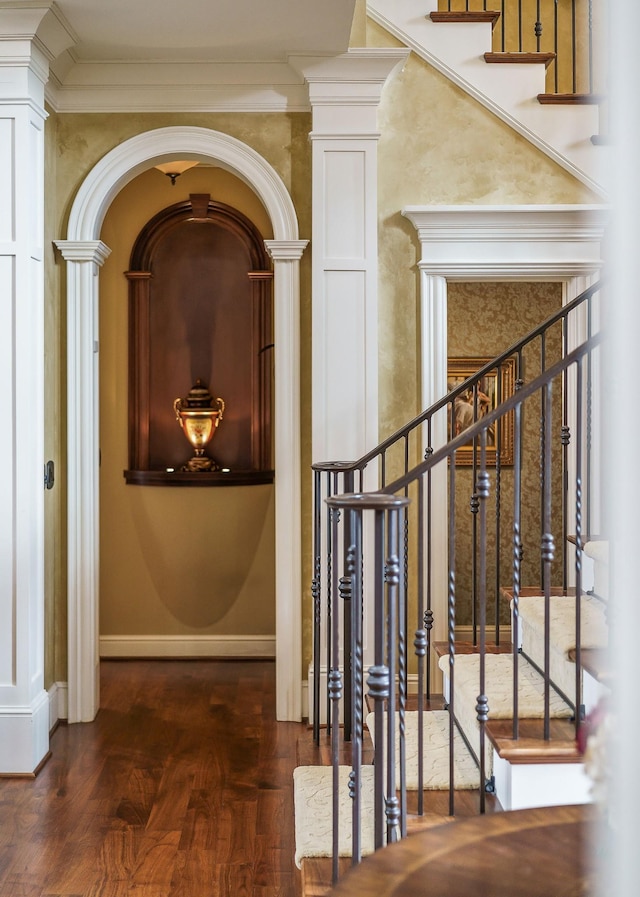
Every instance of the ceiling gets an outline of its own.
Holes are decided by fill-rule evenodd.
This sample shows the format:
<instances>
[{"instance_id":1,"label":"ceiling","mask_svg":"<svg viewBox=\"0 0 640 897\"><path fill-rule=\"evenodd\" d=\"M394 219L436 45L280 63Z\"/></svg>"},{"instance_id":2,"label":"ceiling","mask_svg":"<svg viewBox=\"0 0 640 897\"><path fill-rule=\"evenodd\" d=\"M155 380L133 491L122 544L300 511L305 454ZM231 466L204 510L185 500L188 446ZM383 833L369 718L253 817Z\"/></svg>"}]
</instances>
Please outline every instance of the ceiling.
<instances>
[{"instance_id":1,"label":"ceiling","mask_svg":"<svg viewBox=\"0 0 640 897\"><path fill-rule=\"evenodd\" d=\"M60 111L80 109L206 109L225 108L223 97L229 90L238 108L295 108L300 99L293 87L302 80L287 61L294 56L331 56L346 52L357 0L180 0L175 5L149 0L0 0L0 36L9 16L40 16L37 34L49 57L50 81L47 87L47 100ZM197 94L187 99L185 92L191 86ZM215 88L207 100L204 95L206 88Z\"/></svg>"}]
</instances>

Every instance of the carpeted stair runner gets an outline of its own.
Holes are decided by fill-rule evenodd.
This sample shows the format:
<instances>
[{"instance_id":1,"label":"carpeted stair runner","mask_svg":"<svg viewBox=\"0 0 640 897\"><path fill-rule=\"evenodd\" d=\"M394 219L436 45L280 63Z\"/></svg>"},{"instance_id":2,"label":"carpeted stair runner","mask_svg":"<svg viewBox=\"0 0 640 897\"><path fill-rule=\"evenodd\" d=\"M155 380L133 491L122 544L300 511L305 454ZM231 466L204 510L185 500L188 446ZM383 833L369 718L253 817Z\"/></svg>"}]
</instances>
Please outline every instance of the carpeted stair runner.
<instances>
[{"instance_id":1,"label":"carpeted stair runner","mask_svg":"<svg viewBox=\"0 0 640 897\"><path fill-rule=\"evenodd\" d=\"M575 699L575 664L568 659L569 652L576 647L576 597L566 596L552 596L550 600L550 678L571 699ZM539 667L544 667L544 634L545 612L543 596L521 596L519 600L520 628L522 649ZM596 597L584 594L581 598L581 648L605 648L608 642L608 629L606 617L606 605Z\"/></svg>"},{"instance_id":2,"label":"carpeted stair runner","mask_svg":"<svg viewBox=\"0 0 640 897\"><path fill-rule=\"evenodd\" d=\"M455 715L464 733L475 751L479 750L478 732L479 728L475 709L477 698L480 693L479 682L480 657L476 654L456 656L455 663L453 696ZM485 656L485 693L488 699L489 719L513 719L513 657L509 653ZM519 715L520 719L535 719L544 717L544 678L523 658L519 656L519 686L518 691ZM571 709L551 688L550 695L550 714L552 718L566 718L571 716ZM485 770L487 777L491 776L493 752L488 739L485 744ZM439 667L447 678L449 673L449 655L444 655L439 660Z\"/></svg>"},{"instance_id":3,"label":"carpeted stair runner","mask_svg":"<svg viewBox=\"0 0 640 897\"><path fill-rule=\"evenodd\" d=\"M449 713L445 711L424 711L423 716L423 789L428 790L445 790L449 788ZM454 726L454 788L462 790L479 788L479 770L458 730ZM406 788L411 791L417 790L419 785L418 774L419 746L418 741L418 724L419 716L417 711L408 711L405 715ZM395 725L396 781L400 783L399 734L399 723ZM375 713L370 713L365 720L375 746ZM384 717L385 734L387 723L387 716L385 712ZM385 762L384 751L379 761Z\"/></svg>"},{"instance_id":4,"label":"carpeted stair runner","mask_svg":"<svg viewBox=\"0 0 640 897\"><path fill-rule=\"evenodd\" d=\"M333 771L331 766L305 766L294 769L295 861L299 869L303 858L318 857L331 857L333 852L332 816L333 812ZM366 765L361 768L361 855L370 855L374 850L374 766ZM350 857L352 853L352 812L353 802L349 795L349 775L352 767L342 765L339 769L339 857Z\"/></svg>"}]
</instances>

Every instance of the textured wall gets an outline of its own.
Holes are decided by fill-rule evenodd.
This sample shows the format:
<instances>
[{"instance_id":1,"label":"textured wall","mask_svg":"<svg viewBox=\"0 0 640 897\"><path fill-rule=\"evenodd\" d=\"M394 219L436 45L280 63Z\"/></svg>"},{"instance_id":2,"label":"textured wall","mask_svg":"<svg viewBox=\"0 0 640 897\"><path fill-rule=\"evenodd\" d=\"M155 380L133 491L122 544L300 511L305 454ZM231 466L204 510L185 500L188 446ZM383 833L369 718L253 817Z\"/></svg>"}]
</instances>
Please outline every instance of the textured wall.
<instances>
[{"instance_id":1,"label":"textured wall","mask_svg":"<svg viewBox=\"0 0 640 897\"><path fill-rule=\"evenodd\" d=\"M57 207L55 189L45 191L45 267L45 334L45 460L53 460L55 467L55 487L45 492L45 671L44 684L47 689L55 682L67 680L66 628L67 624L66 589L66 463L65 418L66 407L65 306L60 268L56 263L53 240L60 236L56 228ZM49 117L45 123L45 184L55 186L57 158L56 133L57 116L49 110Z\"/></svg>"},{"instance_id":2,"label":"textured wall","mask_svg":"<svg viewBox=\"0 0 640 897\"><path fill-rule=\"evenodd\" d=\"M387 436L419 412L419 285L417 265L421 250L414 227L400 212L406 205L469 204L538 204L598 202L585 187L476 101L419 58L411 54L403 70L385 88L378 116L381 134L379 146L380 316L380 405L381 437ZM398 42L376 25L369 22L368 41L371 46L398 46Z\"/></svg>"},{"instance_id":3,"label":"textured wall","mask_svg":"<svg viewBox=\"0 0 640 897\"><path fill-rule=\"evenodd\" d=\"M448 357L494 357L524 336L562 306L561 284L555 283L499 283L495 284L451 284L448 293ZM538 585L540 576L539 552L541 527L539 462L540 430L539 398L526 405L524 413L521 531L524 544L521 585ZM472 475L468 468L458 467L456 473L456 503L460 513L456 534L456 621L460 626L471 622L471 559L472 549L470 499L472 491ZM512 577L512 533L508 527L513 507L513 469L507 467L502 470L500 499L502 522L500 585L510 584ZM490 498L488 502L488 529L491 550L487 573L488 595L496 583L495 546L495 511L496 489L495 476L490 472ZM540 371L540 342L535 342L524 353L525 381L532 380ZM561 549L561 483L558 476L553 486L553 519L556 524L556 547ZM546 361L547 367L561 356L561 330L556 327L548 336L546 344ZM554 406L555 419L553 432L558 437L553 447L553 468L560 474L560 396L558 392ZM503 606L503 619L508 620L507 607ZM559 577L561 569L557 562L554 571ZM492 605L490 609L490 619L494 618ZM562 581L555 577L554 585Z\"/></svg>"}]
</instances>

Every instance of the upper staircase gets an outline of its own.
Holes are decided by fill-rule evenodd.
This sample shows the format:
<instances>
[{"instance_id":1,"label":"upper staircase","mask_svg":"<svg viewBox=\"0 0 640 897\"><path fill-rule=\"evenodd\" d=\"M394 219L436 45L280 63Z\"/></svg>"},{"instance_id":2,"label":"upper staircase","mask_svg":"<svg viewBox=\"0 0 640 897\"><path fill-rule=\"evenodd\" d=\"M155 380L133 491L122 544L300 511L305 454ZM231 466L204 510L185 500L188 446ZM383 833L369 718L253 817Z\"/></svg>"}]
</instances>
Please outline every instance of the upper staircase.
<instances>
[{"instance_id":1,"label":"upper staircase","mask_svg":"<svg viewBox=\"0 0 640 897\"><path fill-rule=\"evenodd\" d=\"M591 457L597 442L593 404L600 339L590 322L599 319L599 282L466 380L356 463L323 462L314 465L314 646L311 712L315 742L330 745L330 765L299 767L294 775L296 858L313 893L323 892L316 864L325 856L335 882L349 857L352 863L417 829L464 814L591 801L591 786L576 739L582 723L608 686L592 661L607 645L606 542L592 537L597 488ZM577 315L586 324L587 339L575 348L568 345ZM441 446L431 444L437 418L446 416L448 440ZM366 468L377 470L379 490L362 492ZM459 426L461 403L472 405L471 421Z\"/></svg>"},{"instance_id":2,"label":"upper staircase","mask_svg":"<svg viewBox=\"0 0 640 897\"><path fill-rule=\"evenodd\" d=\"M600 4L577 0L559 5L577 10L572 19L588 24L588 35L582 34L584 27L578 29L577 47L580 52L574 61L589 59L589 73L579 79L565 75L557 60L561 48L554 37L548 50L548 34L560 33L570 45L572 23L556 25L558 3L523 3L529 13L515 28L502 26L512 9L522 9L522 3L482 0L452 0L444 4L434 0L367 0L367 14L377 23L600 196L607 194L606 102L602 58L605 41L604 22L592 13ZM497 49L493 35L499 31ZM594 86L594 70L598 78Z\"/></svg>"}]
</instances>

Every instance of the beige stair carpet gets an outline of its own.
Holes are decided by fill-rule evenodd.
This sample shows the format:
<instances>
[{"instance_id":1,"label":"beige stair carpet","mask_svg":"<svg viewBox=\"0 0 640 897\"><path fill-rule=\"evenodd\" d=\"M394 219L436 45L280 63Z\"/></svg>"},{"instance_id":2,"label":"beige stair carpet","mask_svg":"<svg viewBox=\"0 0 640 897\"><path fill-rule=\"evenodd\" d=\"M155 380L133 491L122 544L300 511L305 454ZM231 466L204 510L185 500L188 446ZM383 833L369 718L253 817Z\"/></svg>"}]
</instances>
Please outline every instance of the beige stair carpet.
<instances>
[{"instance_id":1,"label":"beige stair carpet","mask_svg":"<svg viewBox=\"0 0 640 897\"><path fill-rule=\"evenodd\" d=\"M299 869L304 857L331 857L333 853L333 771L331 766L307 766L294 769L295 862ZM372 766L366 764L361 770L361 851L363 856L374 852L374 771ZM352 857L352 817L353 801L349 795L349 775L352 767L342 765L339 769L339 857Z\"/></svg>"},{"instance_id":2,"label":"beige stair carpet","mask_svg":"<svg viewBox=\"0 0 640 897\"><path fill-rule=\"evenodd\" d=\"M551 596L549 608L550 644L550 676L554 683L569 697L575 696L576 669L574 663L568 660L568 653L576 647L576 599L570 596ZM542 668L544 663L545 596L520 596L519 603L522 647L525 653ZM605 648L608 642L608 629L606 617L606 606L597 598L584 594L581 599L581 647L586 648Z\"/></svg>"},{"instance_id":3,"label":"beige stair carpet","mask_svg":"<svg viewBox=\"0 0 640 897\"><path fill-rule=\"evenodd\" d=\"M478 654L455 656L454 683L454 704L455 716L474 750L479 751L478 731L479 727L475 708L480 689L479 680L480 658ZM511 719L513 715L513 658L511 653L485 656L485 691L488 701L488 714L490 719ZM544 718L544 678L523 658L519 656L518 673L518 703L519 717L523 719ZM571 716L571 709L552 688L550 694L550 717L555 718L566 718ZM492 774L493 751L488 739L485 743L485 770L487 777ZM439 660L439 666L447 678L449 674L449 655L444 655Z\"/></svg>"},{"instance_id":4,"label":"beige stair carpet","mask_svg":"<svg viewBox=\"0 0 640 897\"><path fill-rule=\"evenodd\" d=\"M423 789L428 790L445 790L449 788L449 713L445 711L427 711L423 713ZM479 770L457 728L454 726L454 788L462 790L479 788ZM405 715L406 782L408 791L418 790L419 752L418 736L419 716L418 711L408 711ZM399 717L396 713L395 739L396 781L400 782L399 731ZM375 746L375 713L370 713L365 720ZM385 733L387 725L387 713L384 717ZM379 760L384 763L384 752Z\"/></svg>"}]
</instances>

